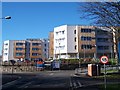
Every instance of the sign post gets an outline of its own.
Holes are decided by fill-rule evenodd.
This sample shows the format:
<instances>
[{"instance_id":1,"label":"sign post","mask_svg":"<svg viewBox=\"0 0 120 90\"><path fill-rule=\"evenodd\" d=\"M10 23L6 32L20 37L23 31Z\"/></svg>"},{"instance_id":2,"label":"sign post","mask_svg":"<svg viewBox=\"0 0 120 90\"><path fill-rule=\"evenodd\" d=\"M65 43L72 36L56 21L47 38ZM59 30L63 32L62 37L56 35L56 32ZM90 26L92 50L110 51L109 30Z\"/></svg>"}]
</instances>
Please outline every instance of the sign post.
<instances>
[{"instance_id":1,"label":"sign post","mask_svg":"<svg viewBox=\"0 0 120 90\"><path fill-rule=\"evenodd\" d=\"M108 57L106 56L102 56L100 59L101 63L103 63L104 65L104 84L105 90L106 90L106 65L105 64L108 63Z\"/></svg>"}]
</instances>

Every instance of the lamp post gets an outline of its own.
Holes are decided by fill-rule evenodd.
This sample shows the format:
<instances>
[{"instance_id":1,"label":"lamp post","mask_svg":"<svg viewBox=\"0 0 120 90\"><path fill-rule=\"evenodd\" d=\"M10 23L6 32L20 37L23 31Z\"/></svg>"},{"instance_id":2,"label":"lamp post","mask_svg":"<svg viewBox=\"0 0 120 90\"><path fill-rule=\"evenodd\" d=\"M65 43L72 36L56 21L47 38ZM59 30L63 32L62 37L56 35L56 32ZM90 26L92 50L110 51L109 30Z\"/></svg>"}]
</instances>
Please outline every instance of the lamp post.
<instances>
[{"instance_id":1,"label":"lamp post","mask_svg":"<svg viewBox=\"0 0 120 90\"><path fill-rule=\"evenodd\" d=\"M61 58L60 49L60 42L59 45L59 60Z\"/></svg>"},{"instance_id":2,"label":"lamp post","mask_svg":"<svg viewBox=\"0 0 120 90\"><path fill-rule=\"evenodd\" d=\"M112 66L114 61L113 60L113 53L112 55L113 51L113 45L111 43L111 51L110 49L111 53L111 58L112 64Z\"/></svg>"},{"instance_id":3,"label":"lamp post","mask_svg":"<svg viewBox=\"0 0 120 90\"><path fill-rule=\"evenodd\" d=\"M85 47L83 48L84 52L84 61L85 59Z\"/></svg>"},{"instance_id":4,"label":"lamp post","mask_svg":"<svg viewBox=\"0 0 120 90\"><path fill-rule=\"evenodd\" d=\"M94 45L95 49L95 51L94 56L96 62L97 59L97 47L98 46Z\"/></svg>"},{"instance_id":5,"label":"lamp post","mask_svg":"<svg viewBox=\"0 0 120 90\"><path fill-rule=\"evenodd\" d=\"M56 47L54 50L54 59L56 60L57 59L56 54Z\"/></svg>"},{"instance_id":6,"label":"lamp post","mask_svg":"<svg viewBox=\"0 0 120 90\"><path fill-rule=\"evenodd\" d=\"M60 42L59 45L59 71L60 69L60 60L61 56L60 49Z\"/></svg>"},{"instance_id":7,"label":"lamp post","mask_svg":"<svg viewBox=\"0 0 120 90\"><path fill-rule=\"evenodd\" d=\"M0 19L11 19L11 16L6 16L1 18Z\"/></svg>"},{"instance_id":8,"label":"lamp post","mask_svg":"<svg viewBox=\"0 0 120 90\"><path fill-rule=\"evenodd\" d=\"M80 63L81 64L79 56L79 51L78 53L78 57L77 57L79 61L79 69L81 67Z\"/></svg>"}]
</instances>

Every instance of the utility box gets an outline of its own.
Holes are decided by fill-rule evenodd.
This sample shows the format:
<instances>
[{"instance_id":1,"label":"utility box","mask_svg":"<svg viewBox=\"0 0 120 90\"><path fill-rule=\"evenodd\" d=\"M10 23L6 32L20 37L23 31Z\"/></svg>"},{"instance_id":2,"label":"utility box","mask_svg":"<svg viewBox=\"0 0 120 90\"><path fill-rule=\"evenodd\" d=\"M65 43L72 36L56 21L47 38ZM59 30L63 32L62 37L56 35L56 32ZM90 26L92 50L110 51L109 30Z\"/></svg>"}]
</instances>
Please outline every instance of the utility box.
<instances>
[{"instance_id":1,"label":"utility box","mask_svg":"<svg viewBox=\"0 0 120 90\"><path fill-rule=\"evenodd\" d=\"M88 75L91 76L99 76L100 74L100 65L96 64L88 64Z\"/></svg>"}]
</instances>

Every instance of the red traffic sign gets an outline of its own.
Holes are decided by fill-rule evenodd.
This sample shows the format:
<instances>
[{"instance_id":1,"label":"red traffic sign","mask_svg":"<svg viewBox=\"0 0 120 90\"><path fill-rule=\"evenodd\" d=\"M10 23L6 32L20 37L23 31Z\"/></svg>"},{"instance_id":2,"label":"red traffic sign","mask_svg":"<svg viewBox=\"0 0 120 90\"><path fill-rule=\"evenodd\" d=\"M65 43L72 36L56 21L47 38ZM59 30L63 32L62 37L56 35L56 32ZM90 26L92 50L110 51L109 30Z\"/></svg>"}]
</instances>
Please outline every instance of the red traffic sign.
<instances>
[{"instance_id":1,"label":"red traffic sign","mask_svg":"<svg viewBox=\"0 0 120 90\"><path fill-rule=\"evenodd\" d=\"M105 64L108 63L108 57L106 56L102 56L100 59L101 63Z\"/></svg>"}]
</instances>

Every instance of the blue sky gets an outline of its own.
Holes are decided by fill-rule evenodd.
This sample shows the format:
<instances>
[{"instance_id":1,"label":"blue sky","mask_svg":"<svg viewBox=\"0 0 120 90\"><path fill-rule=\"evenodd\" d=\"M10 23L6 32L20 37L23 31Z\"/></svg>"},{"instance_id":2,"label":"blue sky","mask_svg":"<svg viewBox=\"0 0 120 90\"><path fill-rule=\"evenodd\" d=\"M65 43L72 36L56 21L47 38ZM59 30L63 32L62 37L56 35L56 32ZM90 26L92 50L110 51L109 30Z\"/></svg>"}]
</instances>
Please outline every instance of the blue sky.
<instances>
[{"instance_id":1,"label":"blue sky","mask_svg":"<svg viewBox=\"0 0 120 90\"><path fill-rule=\"evenodd\" d=\"M77 11L79 6L76 2L33 2L3 2L2 5L2 16L8 16L8 15L12 17L11 20L2 20L2 41L9 40L22 40L28 38L48 38L50 30L52 32L54 27L66 24L74 24L89 25L90 22L87 20L82 20L79 18L81 13Z\"/></svg>"}]
</instances>

